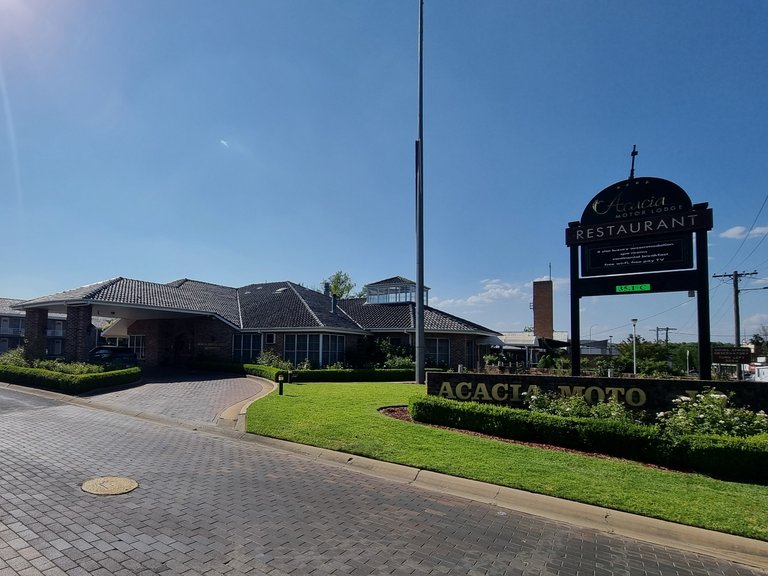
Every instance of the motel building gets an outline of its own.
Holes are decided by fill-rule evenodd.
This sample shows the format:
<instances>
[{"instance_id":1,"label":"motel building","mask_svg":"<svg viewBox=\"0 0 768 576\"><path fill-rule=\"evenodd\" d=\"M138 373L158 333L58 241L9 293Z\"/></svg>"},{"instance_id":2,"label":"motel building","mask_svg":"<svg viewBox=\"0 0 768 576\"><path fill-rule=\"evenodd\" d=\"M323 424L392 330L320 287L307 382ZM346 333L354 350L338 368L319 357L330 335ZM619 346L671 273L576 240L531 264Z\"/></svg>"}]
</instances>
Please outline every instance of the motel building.
<instances>
[{"instance_id":1,"label":"motel building","mask_svg":"<svg viewBox=\"0 0 768 576\"><path fill-rule=\"evenodd\" d=\"M234 288L185 278L164 284L120 277L25 301L15 301L7 308L23 319L26 354L40 359L47 355L50 323L61 321L61 346L66 360L84 361L93 347L98 330L93 320L110 319L101 332L101 338L134 349L142 367L183 366L196 361L253 362L267 349L295 365L308 359L314 367L325 367L352 358L363 339L387 338L393 345L413 346L415 342L415 315L416 287L414 282L399 276L366 285L366 297L340 299L289 281L255 284ZM457 370L459 366L474 367L501 334L492 330L427 305L429 289L424 289L424 298L426 362L428 366Z\"/></svg>"}]
</instances>

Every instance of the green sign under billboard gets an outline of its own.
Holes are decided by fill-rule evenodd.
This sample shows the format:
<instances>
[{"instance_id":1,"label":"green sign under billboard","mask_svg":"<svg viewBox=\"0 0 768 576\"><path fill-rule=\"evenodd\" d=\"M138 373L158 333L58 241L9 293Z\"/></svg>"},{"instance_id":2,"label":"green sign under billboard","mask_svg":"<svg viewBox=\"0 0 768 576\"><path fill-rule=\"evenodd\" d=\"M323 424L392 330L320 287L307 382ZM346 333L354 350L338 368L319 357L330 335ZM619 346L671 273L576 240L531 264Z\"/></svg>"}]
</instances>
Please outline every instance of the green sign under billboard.
<instances>
[{"instance_id":1,"label":"green sign under billboard","mask_svg":"<svg viewBox=\"0 0 768 576\"><path fill-rule=\"evenodd\" d=\"M616 285L616 293L624 293L647 292L651 292L651 284L631 284L629 285Z\"/></svg>"}]
</instances>

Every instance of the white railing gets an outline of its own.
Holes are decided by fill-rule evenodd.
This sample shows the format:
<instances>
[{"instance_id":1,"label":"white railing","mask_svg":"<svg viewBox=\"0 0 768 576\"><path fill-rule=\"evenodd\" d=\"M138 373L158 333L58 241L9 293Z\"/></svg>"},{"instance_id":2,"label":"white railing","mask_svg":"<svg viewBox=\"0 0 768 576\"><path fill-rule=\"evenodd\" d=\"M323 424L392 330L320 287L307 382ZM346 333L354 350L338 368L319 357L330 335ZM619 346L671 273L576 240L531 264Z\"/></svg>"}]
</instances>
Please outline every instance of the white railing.
<instances>
[{"instance_id":1,"label":"white railing","mask_svg":"<svg viewBox=\"0 0 768 576\"><path fill-rule=\"evenodd\" d=\"M22 328L0 328L0 335L6 335L23 336L24 334L24 329Z\"/></svg>"}]
</instances>

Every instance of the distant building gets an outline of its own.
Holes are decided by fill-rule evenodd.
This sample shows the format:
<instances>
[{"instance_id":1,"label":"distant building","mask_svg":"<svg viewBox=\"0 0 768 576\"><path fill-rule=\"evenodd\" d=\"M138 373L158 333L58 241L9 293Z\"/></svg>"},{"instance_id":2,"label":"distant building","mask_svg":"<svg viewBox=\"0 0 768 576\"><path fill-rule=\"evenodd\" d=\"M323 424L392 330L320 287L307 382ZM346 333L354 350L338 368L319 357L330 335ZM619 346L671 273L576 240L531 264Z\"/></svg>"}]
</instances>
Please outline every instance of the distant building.
<instances>
[{"instance_id":1,"label":"distant building","mask_svg":"<svg viewBox=\"0 0 768 576\"><path fill-rule=\"evenodd\" d=\"M513 362L528 367L535 366L541 356L553 350L563 349L569 347L568 332L554 330L553 297L553 282L549 280L533 281L533 328L519 332L502 332L501 337L502 342L500 347Z\"/></svg>"},{"instance_id":2,"label":"distant building","mask_svg":"<svg viewBox=\"0 0 768 576\"><path fill-rule=\"evenodd\" d=\"M25 334L25 311L14 308L25 301L20 299L0 298L0 354L12 349L24 346ZM66 314L52 313L47 317L44 329L45 339L44 337L43 356L49 358L60 358L64 356L64 345L66 333ZM98 328L106 325L104 319L94 318L94 332L91 341L94 346L96 342Z\"/></svg>"}]
</instances>

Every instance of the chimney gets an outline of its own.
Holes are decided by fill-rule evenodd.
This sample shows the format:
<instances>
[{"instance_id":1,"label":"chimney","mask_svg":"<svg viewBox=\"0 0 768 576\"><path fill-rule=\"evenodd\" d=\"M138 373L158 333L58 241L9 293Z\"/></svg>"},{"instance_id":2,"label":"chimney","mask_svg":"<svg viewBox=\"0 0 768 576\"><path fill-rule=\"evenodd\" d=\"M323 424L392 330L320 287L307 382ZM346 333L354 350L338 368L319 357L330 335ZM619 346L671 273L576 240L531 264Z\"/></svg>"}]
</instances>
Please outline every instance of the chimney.
<instances>
[{"instance_id":1,"label":"chimney","mask_svg":"<svg viewBox=\"0 0 768 576\"><path fill-rule=\"evenodd\" d=\"M330 284L327 282L325 282L324 285L324 294L326 297L330 296Z\"/></svg>"},{"instance_id":2,"label":"chimney","mask_svg":"<svg viewBox=\"0 0 768 576\"><path fill-rule=\"evenodd\" d=\"M331 313L335 314L336 313L337 303L337 297L334 293L331 297Z\"/></svg>"},{"instance_id":3,"label":"chimney","mask_svg":"<svg viewBox=\"0 0 768 576\"><path fill-rule=\"evenodd\" d=\"M534 335L538 337L553 338L553 283L550 279L543 281L534 281L533 286L533 305Z\"/></svg>"}]
</instances>

